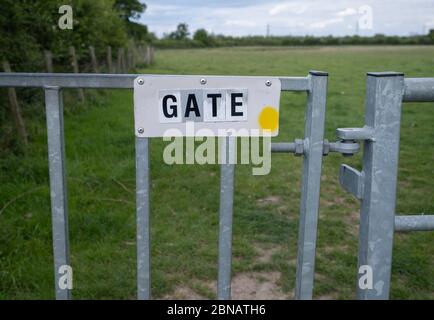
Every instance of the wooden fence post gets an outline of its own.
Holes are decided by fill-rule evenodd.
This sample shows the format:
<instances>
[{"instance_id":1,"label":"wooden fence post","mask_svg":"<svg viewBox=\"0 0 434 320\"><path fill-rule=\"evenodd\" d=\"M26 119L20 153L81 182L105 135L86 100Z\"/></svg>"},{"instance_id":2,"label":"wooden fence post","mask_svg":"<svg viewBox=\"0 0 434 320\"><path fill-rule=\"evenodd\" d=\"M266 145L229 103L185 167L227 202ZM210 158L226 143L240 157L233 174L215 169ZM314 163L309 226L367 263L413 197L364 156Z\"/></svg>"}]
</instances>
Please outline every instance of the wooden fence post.
<instances>
[{"instance_id":1,"label":"wooden fence post","mask_svg":"<svg viewBox=\"0 0 434 320\"><path fill-rule=\"evenodd\" d=\"M151 53L150 46L147 46L146 49L146 65L148 65L148 67L151 63Z\"/></svg>"},{"instance_id":2,"label":"wooden fence post","mask_svg":"<svg viewBox=\"0 0 434 320\"><path fill-rule=\"evenodd\" d=\"M113 73L112 60L112 50L111 46L107 46L107 63L108 73Z\"/></svg>"},{"instance_id":3,"label":"wooden fence post","mask_svg":"<svg viewBox=\"0 0 434 320\"><path fill-rule=\"evenodd\" d=\"M74 73L79 73L79 68L77 59L75 49L72 45L69 49L69 52L71 56L73 69ZM79 98L83 103L85 100L84 92L83 89L79 88L78 90Z\"/></svg>"},{"instance_id":4,"label":"wooden fence post","mask_svg":"<svg viewBox=\"0 0 434 320\"><path fill-rule=\"evenodd\" d=\"M126 49L126 64L128 71L132 66L132 53L131 48L129 45Z\"/></svg>"},{"instance_id":5,"label":"wooden fence post","mask_svg":"<svg viewBox=\"0 0 434 320\"><path fill-rule=\"evenodd\" d=\"M121 55L122 59L121 58L122 65L122 73L127 73L128 68L126 58L125 48L122 48L121 52L123 53Z\"/></svg>"},{"instance_id":6,"label":"wooden fence post","mask_svg":"<svg viewBox=\"0 0 434 320\"><path fill-rule=\"evenodd\" d=\"M28 144L28 136L24 121L18 101L16 93L15 88L8 88L8 94L10 105L10 109L13 116L18 134L21 138L25 146L26 145ZM8 61L3 61L3 68L5 72L12 72Z\"/></svg>"},{"instance_id":7,"label":"wooden fence post","mask_svg":"<svg viewBox=\"0 0 434 320\"><path fill-rule=\"evenodd\" d=\"M150 55L151 53L150 60L150 61L151 66L154 62L154 47L150 47Z\"/></svg>"},{"instance_id":8,"label":"wooden fence post","mask_svg":"<svg viewBox=\"0 0 434 320\"><path fill-rule=\"evenodd\" d=\"M48 50L45 50L44 53L45 60L46 70L48 73L53 73L52 53Z\"/></svg>"},{"instance_id":9,"label":"wooden fence post","mask_svg":"<svg viewBox=\"0 0 434 320\"><path fill-rule=\"evenodd\" d=\"M121 73L121 48L118 48L117 54L117 58L116 73Z\"/></svg>"},{"instance_id":10,"label":"wooden fence post","mask_svg":"<svg viewBox=\"0 0 434 320\"><path fill-rule=\"evenodd\" d=\"M135 68L136 66L136 47L133 45L129 47L129 62L130 68Z\"/></svg>"},{"instance_id":11,"label":"wooden fence post","mask_svg":"<svg viewBox=\"0 0 434 320\"><path fill-rule=\"evenodd\" d=\"M124 47L122 50L122 57L123 69L123 73L127 73L130 67L128 64L127 57L127 51Z\"/></svg>"},{"instance_id":12,"label":"wooden fence post","mask_svg":"<svg viewBox=\"0 0 434 320\"><path fill-rule=\"evenodd\" d=\"M142 59L141 59L143 64L145 64L146 66L147 62L146 51L146 47L144 46L142 46L140 51L140 55Z\"/></svg>"},{"instance_id":13,"label":"wooden fence post","mask_svg":"<svg viewBox=\"0 0 434 320\"><path fill-rule=\"evenodd\" d=\"M123 73L124 64L123 61L123 48L119 48L117 54L117 73Z\"/></svg>"},{"instance_id":14,"label":"wooden fence post","mask_svg":"<svg viewBox=\"0 0 434 320\"><path fill-rule=\"evenodd\" d=\"M136 49L136 59L138 64L142 64L143 59L142 56L142 46L138 46Z\"/></svg>"},{"instance_id":15,"label":"wooden fence post","mask_svg":"<svg viewBox=\"0 0 434 320\"><path fill-rule=\"evenodd\" d=\"M141 46L140 55L142 59L142 63L145 65L147 64L146 49L146 48L144 45L142 48Z\"/></svg>"},{"instance_id":16,"label":"wooden fence post","mask_svg":"<svg viewBox=\"0 0 434 320\"><path fill-rule=\"evenodd\" d=\"M89 46L89 52L90 52L92 68L94 73L98 73L98 66L96 57L95 52L95 50L93 46Z\"/></svg>"}]
</instances>

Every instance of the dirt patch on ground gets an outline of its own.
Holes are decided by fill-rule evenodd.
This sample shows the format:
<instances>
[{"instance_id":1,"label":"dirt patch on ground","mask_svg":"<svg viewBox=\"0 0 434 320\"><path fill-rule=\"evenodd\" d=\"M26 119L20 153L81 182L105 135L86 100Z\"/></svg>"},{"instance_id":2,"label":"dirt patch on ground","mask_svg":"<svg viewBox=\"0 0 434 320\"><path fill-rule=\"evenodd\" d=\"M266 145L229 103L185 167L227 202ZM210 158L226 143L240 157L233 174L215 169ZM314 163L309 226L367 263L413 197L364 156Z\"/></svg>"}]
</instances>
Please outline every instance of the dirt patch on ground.
<instances>
[{"instance_id":1,"label":"dirt patch on ground","mask_svg":"<svg viewBox=\"0 0 434 320\"><path fill-rule=\"evenodd\" d=\"M329 199L320 198L320 207L329 207L335 204L333 201L327 200Z\"/></svg>"},{"instance_id":2,"label":"dirt patch on ground","mask_svg":"<svg viewBox=\"0 0 434 320\"><path fill-rule=\"evenodd\" d=\"M247 299L258 300L263 299L272 300L293 299L293 293L283 293L280 283L281 273L276 271L262 271L260 272L246 272L235 274L232 279L231 286L232 290L231 295L232 299L238 300ZM254 246L256 253L255 264L261 264L270 263L274 255L279 253L282 249L282 246L275 245L271 246L265 246L262 244L256 243ZM207 298L194 290L186 286L179 286L171 293L161 298L164 299L193 299L202 300ZM208 281L192 280L199 286L207 289L207 291L215 293L217 289L217 285L216 281ZM296 262L294 258L290 263L295 265Z\"/></svg>"},{"instance_id":3,"label":"dirt patch on ground","mask_svg":"<svg viewBox=\"0 0 434 320\"><path fill-rule=\"evenodd\" d=\"M275 196L271 195L264 198L259 199L258 198L257 203L259 206L274 205L278 204L282 201L281 200L279 196Z\"/></svg>"},{"instance_id":4,"label":"dirt patch on ground","mask_svg":"<svg viewBox=\"0 0 434 320\"><path fill-rule=\"evenodd\" d=\"M324 281L326 278L326 276L322 274L320 274L316 272L314 275L314 278L315 282L318 281Z\"/></svg>"},{"instance_id":5,"label":"dirt patch on ground","mask_svg":"<svg viewBox=\"0 0 434 320\"><path fill-rule=\"evenodd\" d=\"M338 297L337 296L335 293L332 293L328 294L322 295L314 299L317 300L337 300Z\"/></svg>"},{"instance_id":6,"label":"dirt patch on ground","mask_svg":"<svg viewBox=\"0 0 434 320\"><path fill-rule=\"evenodd\" d=\"M357 236L358 236L359 232L360 214L359 210L356 209L356 210L349 211L344 220L346 227L350 234Z\"/></svg>"},{"instance_id":7,"label":"dirt patch on ground","mask_svg":"<svg viewBox=\"0 0 434 320\"><path fill-rule=\"evenodd\" d=\"M176 288L175 291L162 297L161 299L164 300L204 300L207 298L197 293L191 289L187 287L182 286Z\"/></svg>"},{"instance_id":8,"label":"dirt patch on ground","mask_svg":"<svg viewBox=\"0 0 434 320\"><path fill-rule=\"evenodd\" d=\"M290 213L290 208L288 205L287 201L282 201L281 197L273 195L271 195L266 197L262 198L256 200L256 205L260 207L272 206L276 207L278 213L291 219L293 218Z\"/></svg>"},{"instance_id":9,"label":"dirt patch on ground","mask_svg":"<svg viewBox=\"0 0 434 320\"><path fill-rule=\"evenodd\" d=\"M282 291L279 283L281 275L280 272L245 272L237 274L232 278L231 289L231 299L236 300L242 300L246 299L251 300L277 300L292 299L293 297L292 293L287 294ZM181 286L176 288L173 292L162 297L161 299L168 300L184 299L189 300L203 300L207 298L199 294L189 287ZM216 292L217 288L216 281L209 281L201 284L206 287L212 292Z\"/></svg>"},{"instance_id":10,"label":"dirt patch on ground","mask_svg":"<svg viewBox=\"0 0 434 320\"><path fill-rule=\"evenodd\" d=\"M280 300L293 298L290 295L283 293L278 284L281 276L279 272L247 272L245 273L241 273L235 276L232 281L232 299L239 300L245 299L260 300L260 299L267 300Z\"/></svg>"},{"instance_id":11,"label":"dirt patch on ground","mask_svg":"<svg viewBox=\"0 0 434 320\"><path fill-rule=\"evenodd\" d=\"M336 244L332 246L326 246L318 249L321 250L319 251L326 253L324 254L328 254L336 252L348 252L350 249L349 245L346 244L342 245L338 245Z\"/></svg>"},{"instance_id":12,"label":"dirt patch on ground","mask_svg":"<svg viewBox=\"0 0 434 320\"><path fill-rule=\"evenodd\" d=\"M282 250L281 246L276 245L272 247L265 247L259 244L255 244L254 246L257 254L257 259L256 257L254 262L263 264L264 263L269 263L272 261L272 257L277 253Z\"/></svg>"},{"instance_id":13,"label":"dirt patch on ground","mask_svg":"<svg viewBox=\"0 0 434 320\"><path fill-rule=\"evenodd\" d=\"M321 207L328 207L332 206L341 205L345 203L346 199L347 198L337 196L332 199L333 200L328 199L320 198L320 203Z\"/></svg>"}]
</instances>

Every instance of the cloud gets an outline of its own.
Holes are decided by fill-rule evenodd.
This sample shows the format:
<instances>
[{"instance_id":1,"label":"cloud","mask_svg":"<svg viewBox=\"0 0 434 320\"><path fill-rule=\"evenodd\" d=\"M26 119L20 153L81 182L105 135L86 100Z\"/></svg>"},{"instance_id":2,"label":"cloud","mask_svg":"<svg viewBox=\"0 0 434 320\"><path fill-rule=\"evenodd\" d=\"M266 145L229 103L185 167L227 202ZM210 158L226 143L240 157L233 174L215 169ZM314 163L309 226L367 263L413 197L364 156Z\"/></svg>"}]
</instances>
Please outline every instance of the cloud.
<instances>
[{"instance_id":1,"label":"cloud","mask_svg":"<svg viewBox=\"0 0 434 320\"><path fill-rule=\"evenodd\" d=\"M319 29L324 28L330 25L342 22L344 20L341 18L332 18L334 19L330 19L317 22L310 24L310 28L315 28L313 29L321 28Z\"/></svg>"},{"instance_id":2,"label":"cloud","mask_svg":"<svg viewBox=\"0 0 434 320\"><path fill-rule=\"evenodd\" d=\"M224 25L229 26L246 27L253 27L257 26L257 22L250 20L243 20L239 19L241 20L228 20L224 22Z\"/></svg>"},{"instance_id":3,"label":"cloud","mask_svg":"<svg viewBox=\"0 0 434 320\"><path fill-rule=\"evenodd\" d=\"M339 11L336 15L340 17L352 16L353 15L357 14L357 10L353 8L346 8L345 10Z\"/></svg>"},{"instance_id":4,"label":"cloud","mask_svg":"<svg viewBox=\"0 0 434 320\"><path fill-rule=\"evenodd\" d=\"M359 8L364 5L370 5L373 9L375 20L374 29L371 33L379 33L401 35L407 35L411 32L422 32L422 30L432 28L434 5L434 0L336 0L332 1L316 0L221 0L217 1L189 0L140 0L147 4L147 10L141 17L140 22L147 25L150 31L155 32L160 36L166 33L173 31L178 23L186 22L192 32L200 28L211 29L217 34L221 34L237 36L252 35L265 35L268 23L272 35L323 35L332 34L337 36L354 34L355 28L351 29L346 25L354 25L353 20L357 17Z\"/></svg>"},{"instance_id":5,"label":"cloud","mask_svg":"<svg viewBox=\"0 0 434 320\"><path fill-rule=\"evenodd\" d=\"M308 7L305 5L301 3L283 3L281 4L275 4L268 12L270 16L278 15L284 13L289 13L300 14L304 13L307 9Z\"/></svg>"},{"instance_id":6,"label":"cloud","mask_svg":"<svg viewBox=\"0 0 434 320\"><path fill-rule=\"evenodd\" d=\"M153 5L148 5L146 11L145 15L148 16L168 15L170 15L177 12L181 9L181 7L176 5L171 5L151 4Z\"/></svg>"}]
</instances>

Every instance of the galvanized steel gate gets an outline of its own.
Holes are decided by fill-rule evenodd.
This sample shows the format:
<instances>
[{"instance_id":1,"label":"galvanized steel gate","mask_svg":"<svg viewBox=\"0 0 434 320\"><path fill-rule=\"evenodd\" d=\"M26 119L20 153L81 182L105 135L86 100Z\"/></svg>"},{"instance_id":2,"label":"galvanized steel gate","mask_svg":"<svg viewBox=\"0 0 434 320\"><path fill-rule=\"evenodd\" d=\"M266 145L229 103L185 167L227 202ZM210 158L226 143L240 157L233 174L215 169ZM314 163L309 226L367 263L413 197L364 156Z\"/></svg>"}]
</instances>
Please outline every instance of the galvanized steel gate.
<instances>
[{"instance_id":1,"label":"galvanized steel gate","mask_svg":"<svg viewBox=\"0 0 434 320\"><path fill-rule=\"evenodd\" d=\"M350 156L359 150L358 140L364 140L363 170L360 172L346 165L341 166L340 180L342 185L362 201L359 249L359 265L372 265L375 285L372 290L358 290L358 299L387 299L389 294L393 230L434 230L434 216L395 216L397 171L401 101L434 101L434 78L406 79L400 73L374 73L368 75L366 105L366 126L362 128L337 129L339 141L330 143L324 139L324 130L327 84L327 73L313 71L306 77L280 77L282 90L307 92L307 105L305 117L305 137L289 143L272 143L272 152L289 152L304 156L300 213L295 299L311 299L313 290L322 157L330 152L337 152ZM65 162L62 88L119 88L132 89L137 75L0 73L0 87L40 87L44 89L47 121L50 184L56 295L56 299L71 299L71 290L59 288L59 267L69 264L67 193L65 174ZM150 267L149 174L149 138L136 138L136 199L137 221L137 282L139 299L150 299ZM233 164L221 164L218 282L218 299L230 299L233 197L235 168ZM231 157L235 138L226 138L225 148L227 157Z\"/></svg>"},{"instance_id":2,"label":"galvanized steel gate","mask_svg":"<svg viewBox=\"0 0 434 320\"><path fill-rule=\"evenodd\" d=\"M385 299L389 298L394 231L411 231L434 230L434 215L417 215L405 216L395 215L399 149L402 102L434 102L434 78L414 78L404 79L403 73L387 72L384 73L368 73L365 103L365 126L361 128L347 128L337 129L337 135L344 142L363 141L364 145L363 162L363 170L359 171L344 164L340 171L340 182L345 189L361 200L359 240L358 267L367 266L372 267L373 281L373 289L362 289L357 285L357 299Z\"/></svg>"}]
</instances>

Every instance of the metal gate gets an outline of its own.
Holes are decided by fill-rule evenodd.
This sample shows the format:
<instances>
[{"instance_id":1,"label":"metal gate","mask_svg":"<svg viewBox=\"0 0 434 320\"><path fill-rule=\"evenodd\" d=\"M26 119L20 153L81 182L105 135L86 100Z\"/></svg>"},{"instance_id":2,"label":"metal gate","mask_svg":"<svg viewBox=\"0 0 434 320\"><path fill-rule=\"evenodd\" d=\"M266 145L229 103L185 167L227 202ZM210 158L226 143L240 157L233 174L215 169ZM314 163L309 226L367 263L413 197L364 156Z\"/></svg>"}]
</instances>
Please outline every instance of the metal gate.
<instances>
[{"instance_id":1,"label":"metal gate","mask_svg":"<svg viewBox=\"0 0 434 320\"><path fill-rule=\"evenodd\" d=\"M312 71L305 77L280 77L282 91L298 91L307 93L304 139L297 139L293 142L271 144L272 152L289 152L304 156L300 211L295 299L311 299L313 290L322 157L330 152L336 152L351 156L360 149L356 140L364 140L365 144L362 173L346 165L342 165L340 178L342 186L362 200L359 264L372 264L374 274L376 291L358 292L358 297L366 299L387 298L390 284L390 270L393 233L395 219L397 230L411 230L434 229L434 216L416 217L394 217L401 101L434 101L434 79L404 79L402 74L369 74L366 110L366 124L365 128L337 129L339 141L330 143L324 139L324 128L328 73ZM53 237L56 299L71 299L71 291L59 287L60 267L69 264L67 193L65 174L65 163L62 88L116 88L133 89L137 75L0 73L0 87L39 87L44 88L48 137L48 150ZM136 137L136 201L137 233L137 299L147 299L151 297L150 229L149 212L150 208L149 139ZM218 299L230 299L231 285L232 224L235 164L221 164L218 281ZM225 153L229 158L234 147L234 138L226 138ZM377 186L388 189L379 196Z\"/></svg>"},{"instance_id":2,"label":"metal gate","mask_svg":"<svg viewBox=\"0 0 434 320\"><path fill-rule=\"evenodd\" d=\"M364 145L363 162L363 170L359 171L343 163L340 170L340 183L348 191L361 200L358 264L358 271L363 266L368 266L372 269L373 287L364 289L357 285L357 299L385 299L389 298L394 231L409 231L434 230L434 215L417 215L405 216L395 215L399 149L402 102L427 102L434 101L434 78L410 78L404 79L403 73L389 72L382 73L368 73L366 89L365 116L365 126L361 128L343 128L337 129L337 135L343 143L358 141L363 141ZM358 273L358 284L362 274Z\"/></svg>"}]
</instances>

